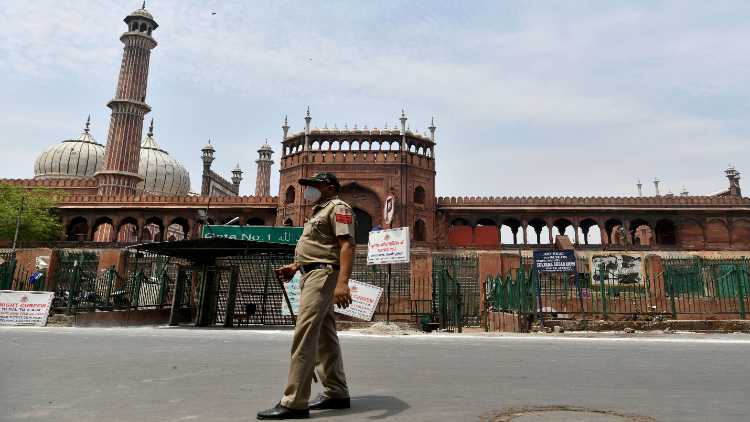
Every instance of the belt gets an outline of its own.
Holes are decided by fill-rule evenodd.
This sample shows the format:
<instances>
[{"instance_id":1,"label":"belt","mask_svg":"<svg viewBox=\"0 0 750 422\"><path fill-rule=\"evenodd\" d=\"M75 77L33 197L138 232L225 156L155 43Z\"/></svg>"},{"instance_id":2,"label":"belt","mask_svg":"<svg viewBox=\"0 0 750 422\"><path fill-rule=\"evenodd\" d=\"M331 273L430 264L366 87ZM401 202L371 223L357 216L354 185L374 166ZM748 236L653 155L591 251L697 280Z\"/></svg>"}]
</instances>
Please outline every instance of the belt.
<instances>
[{"instance_id":1,"label":"belt","mask_svg":"<svg viewBox=\"0 0 750 422\"><path fill-rule=\"evenodd\" d=\"M334 270L334 271L338 271L341 267L337 264L314 263L310 263L312 264L307 264L300 266L300 273L305 274L314 270L321 269L326 269L330 268Z\"/></svg>"}]
</instances>

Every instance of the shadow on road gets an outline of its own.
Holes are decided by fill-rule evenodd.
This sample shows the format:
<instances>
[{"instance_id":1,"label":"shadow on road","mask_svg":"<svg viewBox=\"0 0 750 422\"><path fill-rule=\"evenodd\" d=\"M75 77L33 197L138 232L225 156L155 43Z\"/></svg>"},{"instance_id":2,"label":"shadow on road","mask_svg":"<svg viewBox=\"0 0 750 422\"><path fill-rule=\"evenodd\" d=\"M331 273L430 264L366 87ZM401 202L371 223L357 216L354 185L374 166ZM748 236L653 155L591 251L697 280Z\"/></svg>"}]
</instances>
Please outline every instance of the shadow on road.
<instances>
[{"instance_id":1,"label":"shadow on road","mask_svg":"<svg viewBox=\"0 0 750 422\"><path fill-rule=\"evenodd\" d=\"M369 412L381 412L368 417L368 419L376 420L383 419L396 415L410 408L409 404L395 397L387 396L368 395L366 396L357 396L351 398L351 408L343 410L312 411L311 418L326 417L348 417L357 414Z\"/></svg>"}]
</instances>

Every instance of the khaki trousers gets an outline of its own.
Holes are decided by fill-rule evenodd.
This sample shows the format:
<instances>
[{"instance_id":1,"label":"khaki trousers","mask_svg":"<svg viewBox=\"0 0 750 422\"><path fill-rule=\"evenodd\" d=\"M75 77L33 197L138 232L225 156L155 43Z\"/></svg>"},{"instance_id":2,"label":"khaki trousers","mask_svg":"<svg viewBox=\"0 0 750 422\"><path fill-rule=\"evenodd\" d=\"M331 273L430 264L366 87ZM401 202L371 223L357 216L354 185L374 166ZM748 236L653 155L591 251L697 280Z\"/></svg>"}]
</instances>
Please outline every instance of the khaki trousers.
<instances>
[{"instance_id":1,"label":"khaki trousers","mask_svg":"<svg viewBox=\"0 0 750 422\"><path fill-rule=\"evenodd\" d=\"M326 396L332 398L348 398L349 394L346 382L341 351L336 331L333 306L333 293L337 282L338 272L331 269L316 269L302 276L300 302L291 352L291 360L287 383L281 405L293 409L307 409L310 396L313 372L316 368Z\"/></svg>"}]
</instances>

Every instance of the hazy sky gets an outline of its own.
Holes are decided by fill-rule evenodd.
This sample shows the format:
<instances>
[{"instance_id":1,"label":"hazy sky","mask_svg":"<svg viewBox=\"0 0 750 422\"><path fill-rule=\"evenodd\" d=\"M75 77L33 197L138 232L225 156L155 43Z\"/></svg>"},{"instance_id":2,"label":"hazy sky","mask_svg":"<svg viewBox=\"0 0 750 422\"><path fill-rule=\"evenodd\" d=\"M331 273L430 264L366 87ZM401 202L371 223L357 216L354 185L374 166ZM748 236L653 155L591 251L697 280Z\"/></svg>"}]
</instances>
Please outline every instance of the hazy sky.
<instances>
[{"instance_id":1,"label":"hazy sky","mask_svg":"<svg viewBox=\"0 0 750 422\"><path fill-rule=\"evenodd\" d=\"M650 195L654 176L663 180L663 191L687 189L694 194L712 193L728 186L722 172L730 162L750 176L750 71L750 2L744 1L376 1L226 1L150 0L146 6L160 25L153 35L160 45L152 52L147 101L152 107L157 143L186 165L191 174L193 191L200 191L200 149L210 137L217 150L214 168L226 176L237 162L245 171L242 194L254 191L256 149L268 138L278 162L283 117L288 114L292 132L302 129L305 108L310 105L314 126L395 126L401 109L405 107L411 128L425 131L433 115L437 126L437 195L633 195L639 177ZM140 6L140 1L0 0L0 125L4 150L0 163L0 177L32 177L34 159L46 146L78 136L90 112L94 138L105 144L109 118L106 102L113 97L122 51L123 17ZM278 165L273 166L272 193L277 193Z\"/></svg>"}]
</instances>

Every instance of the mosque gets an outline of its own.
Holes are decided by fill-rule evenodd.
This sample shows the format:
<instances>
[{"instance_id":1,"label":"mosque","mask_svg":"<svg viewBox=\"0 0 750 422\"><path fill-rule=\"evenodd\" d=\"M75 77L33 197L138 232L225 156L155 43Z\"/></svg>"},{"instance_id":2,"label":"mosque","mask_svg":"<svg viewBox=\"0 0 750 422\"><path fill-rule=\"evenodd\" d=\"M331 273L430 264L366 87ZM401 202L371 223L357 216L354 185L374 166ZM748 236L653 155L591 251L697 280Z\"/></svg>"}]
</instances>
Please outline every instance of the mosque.
<instances>
[{"instance_id":1,"label":"mosque","mask_svg":"<svg viewBox=\"0 0 750 422\"><path fill-rule=\"evenodd\" d=\"M106 144L92 138L88 119L80 136L48 147L35 161L33 179L0 179L0 183L57 189L68 192L57 206L67 240L79 242L120 243L182 239L200 236L203 225L210 224L275 225L301 226L312 207L304 201L298 179L322 171L334 172L342 181L341 197L352 205L356 214L358 243L366 242L368 231L383 224L382 209L387 196L395 198L394 226L410 226L413 246L434 249L468 249L539 248L553 243L557 235L565 235L577 249L730 250L750 250L750 198L742 197L739 172L733 168L726 169L727 189L712 195L661 194L655 180L655 195L626 197L439 197L435 187L436 125L430 121L428 134L410 130L404 110L398 116L399 126L314 128L310 109L305 113L303 129L291 133L288 119L284 117L279 145L280 156L279 193L273 197L270 191L271 167L274 162L274 147L266 143L258 148L254 196L239 196L243 173L238 164L227 178L211 167L218 150L210 142L201 149L202 171L200 189L191 186L189 172L158 143L152 118L143 137L145 115L151 111L146 96L151 51L158 46L153 34L159 26L145 6L125 16L126 31L119 37L125 46L114 98L107 105L112 111Z\"/></svg>"}]
</instances>

